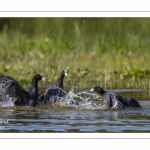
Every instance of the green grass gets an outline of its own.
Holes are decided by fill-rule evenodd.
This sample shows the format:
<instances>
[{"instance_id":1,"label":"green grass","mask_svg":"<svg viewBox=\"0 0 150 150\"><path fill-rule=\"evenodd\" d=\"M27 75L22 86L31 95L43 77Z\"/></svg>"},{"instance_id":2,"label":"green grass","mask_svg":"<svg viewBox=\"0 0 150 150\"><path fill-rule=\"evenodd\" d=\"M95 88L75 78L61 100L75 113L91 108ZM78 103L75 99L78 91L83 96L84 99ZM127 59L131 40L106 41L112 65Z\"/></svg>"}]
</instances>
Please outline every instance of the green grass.
<instances>
[{"instance_id":1,"label":"green grass","mask_svg":"<svg viewBox=\"0 0 150 150\"><path fill-rule=\"evenodd\" d=\"M149 88L150 64L149 58L150 44L150 18L0 18L0 72L4 74L10 75L26 86L30 84L32 76L36 73L41 73L46 79L46 83L50 83L57 79L62 69L68 69L68 77L65 79L67 84L74 85L80 87L89 87L93 84L102 84L106 88L110 87L111 88L125 87L130 88Z\"/></svg>"}]
</instances>

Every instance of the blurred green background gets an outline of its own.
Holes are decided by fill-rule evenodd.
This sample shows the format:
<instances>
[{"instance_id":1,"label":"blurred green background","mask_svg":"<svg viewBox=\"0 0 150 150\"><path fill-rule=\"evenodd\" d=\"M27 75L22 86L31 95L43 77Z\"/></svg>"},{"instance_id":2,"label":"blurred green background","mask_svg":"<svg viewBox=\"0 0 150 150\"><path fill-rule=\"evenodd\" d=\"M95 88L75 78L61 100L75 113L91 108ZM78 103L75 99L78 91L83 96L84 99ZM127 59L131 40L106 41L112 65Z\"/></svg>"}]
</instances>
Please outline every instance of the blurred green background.
<instances>
[{"instance_id":1,"label":"blurred green background","mask_svg":"<svg viewBox=\"0 0 150 150\"><path fill-rule=\"evenodd\" d=\"M46 84L50 83L57 79L62 69L68 69L68 75L65 84L70 84L71 86L86 87L91 86L91 84L101 84L103 80L103 86L117 88L121 87L136 88L149 88L150 66L149 56L150 50L150 18L105 18L59 18L55 17L49 18L0 18L0 73L10 75L26 86L30 84L32 76L36 73L41 73L46 79Z\"/></svg>"}]
</instances>

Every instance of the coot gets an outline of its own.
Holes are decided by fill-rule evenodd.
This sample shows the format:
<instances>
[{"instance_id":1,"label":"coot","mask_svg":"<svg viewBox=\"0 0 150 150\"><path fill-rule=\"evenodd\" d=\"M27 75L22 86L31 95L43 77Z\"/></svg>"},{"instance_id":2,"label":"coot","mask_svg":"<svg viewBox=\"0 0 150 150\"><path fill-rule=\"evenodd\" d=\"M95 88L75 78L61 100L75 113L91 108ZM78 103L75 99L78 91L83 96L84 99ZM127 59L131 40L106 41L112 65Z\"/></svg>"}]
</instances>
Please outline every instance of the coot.
<instances>
[{"instance_id":1,"label":"coot","mask_svg":"<svg viewBox=\"0 0 150 150\"><path fill-rule=\"evenodd\" d=\"M28 87L26 91L29 92L30 96L34 98L36 98L40 101L41 101L39 96L38 87L38 82L41 80L45 81L45 80L42 76L41 74L35 74L32 79L32 84L29 88Z\"/></svg>"},{"instance_id":2,"label":"coot","mask_svg":"<svg viewBox=\"0 0 150 150\"><path fill-rule=\"evenodd\" d=\"M62 71L58 79L53 83L49 85L46 89L46 90L53 89L60 88L64 90L63 84L63 80L66 75L67 77L67 70L62 70Z\"/></svg>"},{"instance_id":3,"label":"coot","mask_svg":"<svg viewBox=\"0 0 150 150\"><path fill-rule=\"evenodd\" d=\"M141 107L138 102L138 101L132 98L125 98L119 95L118 93L114 92L108 92L104 90L99 86L94 85L92 89L89 91L93 91L102 95L104 103L103 107L107 109L108 108L120 108L133 107L131 108L137 107Z\"/></svg>"},{"instance_id":4,"label":"coot","mask_svg":"<svg viewBox=\"0 0 150 150\"><path fill-rule=\"evenodd\" d=\"M38 102L37 98L32 97L29 92L24 89L19 82L18 82L12 77L5 75L7 76L3 75L0 75L0 92L2 96L2 103L7 105L8 104L12 103L16 105L25 106L35 106L39 103Z\"/></svg>"},{"instance_id":5,"label":"coot","mask_svg":"<svg viewBox=\"0 0 150 150\"><path fill-rule=\"evenodd\" d=\"M48 104L53 104L67 93L64 91L63 84L63 80L66 75L67 77L67 70L62 70L62 71L58 79L53 83L48 86L47 87L45 93L41 96L39 97L44 100L44 103L50 105Z\"/></svg>"},{"instance_id":6,"label":"coot","mask_svg":"<svg viewBox=\"0 0 150 150\"><path fill-rule=\"evenodd\" d=\"M66 92L64 91L63 82L64 77L67 76L67 70L62 70L62 71L58 79L53 83L48 86L47 85L46 91L41 97L41 99L44 99L44 103L48 105L55 104L58 100L66 95ZM78 105L78 102L72 100L71 102L70 100L70 105Z\"/></svg>"}]
</instances>

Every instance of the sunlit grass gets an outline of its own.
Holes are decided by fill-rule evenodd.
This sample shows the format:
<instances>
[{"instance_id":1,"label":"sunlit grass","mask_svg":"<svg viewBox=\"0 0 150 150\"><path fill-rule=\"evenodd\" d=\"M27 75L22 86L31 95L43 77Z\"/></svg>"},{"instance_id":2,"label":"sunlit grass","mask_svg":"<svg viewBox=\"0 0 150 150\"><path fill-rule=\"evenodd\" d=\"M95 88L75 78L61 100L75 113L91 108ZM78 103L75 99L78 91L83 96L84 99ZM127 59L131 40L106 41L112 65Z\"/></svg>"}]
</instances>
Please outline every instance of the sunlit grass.
<instances>
[{"instance_id":1,"label":"sunlit grass","mask_svg":"<svg viewBox=\"0 0 150 150\"><path fill-rule=\"evenodd\" d=\"M67 84L83 87L89 87L91 83L96 84L103 84L104 87L109 87L145 88L149 88L149 83L147 84L150 74L149 66L150 66L149 56L150 42L150 18L17 18L19 19L11 18L4 20L0 20L4 24L1 28L0 37L0 72L12 76L26 86L30 84L32 76L36 73L42 73L46 78L46 83L50 83L57 79L62 69L68 69L68 77L65 79Z\"/></svg>"}]
</instances>

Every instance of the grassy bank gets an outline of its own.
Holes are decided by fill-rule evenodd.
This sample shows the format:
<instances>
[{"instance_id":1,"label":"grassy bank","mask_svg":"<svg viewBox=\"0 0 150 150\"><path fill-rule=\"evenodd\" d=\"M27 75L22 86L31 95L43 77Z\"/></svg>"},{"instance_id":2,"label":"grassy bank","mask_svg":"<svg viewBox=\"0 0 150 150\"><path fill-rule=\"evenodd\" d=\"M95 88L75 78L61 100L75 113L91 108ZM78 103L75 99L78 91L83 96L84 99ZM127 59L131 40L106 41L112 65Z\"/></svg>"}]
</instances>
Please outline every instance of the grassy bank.
<instances>
[{"instance_id":1,"label":"grassy bank","mask_svg":"<svg viewBox=\"0 0 150 150\"><path fill-rule=\"evenodd\" d=\"M11 75L16 79L26 86L30 83L32 74L39 73L46 77L46 83L54 82L62 69L68 69L68 77L65 79L67 84L75 85L81 87L82 86L89 87L88 83L99 84L102 82L105 87L117 87L140 88L149 88L150 64L149 58L150 42L150 18L0 18L0 72L4 74Z\"/></svg>"}]
</instances>

